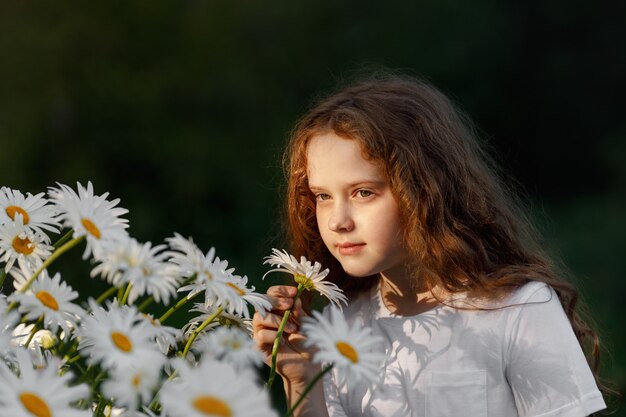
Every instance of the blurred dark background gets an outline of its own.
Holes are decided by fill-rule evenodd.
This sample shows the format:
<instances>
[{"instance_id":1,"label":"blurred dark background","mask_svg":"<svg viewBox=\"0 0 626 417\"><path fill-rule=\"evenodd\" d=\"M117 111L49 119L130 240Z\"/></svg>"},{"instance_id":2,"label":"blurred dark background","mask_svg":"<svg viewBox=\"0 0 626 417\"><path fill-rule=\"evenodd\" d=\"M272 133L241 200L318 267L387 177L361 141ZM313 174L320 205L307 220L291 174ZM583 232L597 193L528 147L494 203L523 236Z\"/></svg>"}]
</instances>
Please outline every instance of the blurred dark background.
<instances>
[{"instance_id":1,"label":"blurred dark background","mask_svg":"<svg viewBox=\"0 0 626 417\"><path fill-rule=\"evenodd\" d=\"M262 258L278 245L282 145L295 119L305 111L311 99L364 66L381 66L403 70L434 82L466 111L492 144L507 172L520 183L531 202L532 212L544 233L546 246L570 268L610 353L604 355L604 374L623 392L626 385L626 334L623 330L626 258L626 3L619 1L574 2L562 0L536 1L369 1L263 2L245 0L234 2L185 1L33 2L0 1L0 184L36 194L58 181L72 186L92 180L97 193L109 192L129 209L130 233L140 240L158 243L175 232L192 237L205 250L214 245L218 254L264 289Z\"/></svg>"}]
</instances>

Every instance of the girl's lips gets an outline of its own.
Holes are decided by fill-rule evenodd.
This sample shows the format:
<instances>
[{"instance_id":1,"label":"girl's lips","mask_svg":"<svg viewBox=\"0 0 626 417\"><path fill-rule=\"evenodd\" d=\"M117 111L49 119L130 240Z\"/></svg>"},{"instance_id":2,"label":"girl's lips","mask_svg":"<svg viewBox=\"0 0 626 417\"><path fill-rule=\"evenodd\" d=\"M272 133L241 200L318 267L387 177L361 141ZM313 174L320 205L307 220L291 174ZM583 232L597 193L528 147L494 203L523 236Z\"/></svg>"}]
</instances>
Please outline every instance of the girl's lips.
<instances>
[{"instance_id":1,"label":"girl's lips","mask_svg":"<svg viewBox=\"0 0 626 417\"><path fill-rule=\"evenodd\" d=\"M344 255L352 255L357 253L361 251L365 245L365 243L341 243L336 245L338 249L339 254Z\"/></svg>"}]
</instances>

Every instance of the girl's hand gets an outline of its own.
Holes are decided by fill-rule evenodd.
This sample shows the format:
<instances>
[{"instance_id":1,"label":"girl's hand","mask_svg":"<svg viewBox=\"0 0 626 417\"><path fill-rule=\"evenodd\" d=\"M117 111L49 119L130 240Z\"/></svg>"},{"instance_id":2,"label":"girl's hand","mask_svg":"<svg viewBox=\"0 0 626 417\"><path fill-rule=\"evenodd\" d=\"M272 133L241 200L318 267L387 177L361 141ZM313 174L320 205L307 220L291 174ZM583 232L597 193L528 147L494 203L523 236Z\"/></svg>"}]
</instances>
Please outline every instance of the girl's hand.
<instances>
[{"instance_id":1,"label":"girl's hand","mask_svg":"<svg viewBox=\"0 0 626 417\"><path fill-rule=\"evenodd\" d=\"M278 351L276 372L292 384L304 384L314 377L319 371L319 366L312 366L311 361L313 351L303 346L305 338L299 331L300 327L300 321L304 314L300 300L298 298L283 332L281 344ZM286 311L294 306L294 298L297 291L296 287L290 286L272 286L266 291L274 308L264 317L259 313L255 313L253 320L253 338L256 344L265 355L265 363L271 366L271 352L278 328Z\"/></svg>"}]
</instances>

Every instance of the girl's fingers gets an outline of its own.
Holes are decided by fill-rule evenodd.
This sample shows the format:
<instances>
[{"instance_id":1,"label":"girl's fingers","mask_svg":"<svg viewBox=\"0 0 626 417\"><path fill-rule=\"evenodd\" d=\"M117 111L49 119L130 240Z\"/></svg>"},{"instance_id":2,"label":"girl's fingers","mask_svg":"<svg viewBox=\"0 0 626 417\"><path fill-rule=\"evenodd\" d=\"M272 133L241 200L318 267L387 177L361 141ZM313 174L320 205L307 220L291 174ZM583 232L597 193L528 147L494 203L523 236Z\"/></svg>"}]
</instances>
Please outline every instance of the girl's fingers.
<instances>
[{"instance_id":1,"label":"girl's fingers","mask_svg":"<svg viewBox=\"0 0 626 417\"><path fill-rule=\"evenodd\" d=\"M254 314L252 324L253 322L253 331L256 333L257 330L266 329L273 329L277 330L280 325L282 321L282 315L280 315L269 313L264 317L258 312ZM293 333L298 331L298 326L291 321L287 321L287 322L284 328L284 332L289 333Z\"/></svg>"},{"instance_id":2,"label":"girl's fingers","mask_svg":"<svg viewBox=\"0 0 626 417\"><path fill-rule=\"evenodd\" d=\"M293 299L297 292L296 288L292 286L281 286L273 286L267 289L267 294L272 304L273 310L280 310L284 311L290 309L293 305Z\"/></svg>"},{"instance_id":3,"label":"girl's fingers","mask_svg":"<svg viewBox=\"0 0 626 417\"><path fill-rule=\"evenodd\" d=\"M261 329L254 332L253 339L260 348L267 347L268 343L269 345L273 344L276 337L277 331L269 329Z\"/></svg>"},{"instance_id":4,"label":"girl's fingers","mask_svg":"<svg viewBox=\"0 0 626 417\"><path fill-rule=\"evenodd\" d=\"M278 286L273 286L269 287L266 294L275 297L294 298L297 293L297 288L293 286L283 285Z\"/></svg>"}]
</instances>

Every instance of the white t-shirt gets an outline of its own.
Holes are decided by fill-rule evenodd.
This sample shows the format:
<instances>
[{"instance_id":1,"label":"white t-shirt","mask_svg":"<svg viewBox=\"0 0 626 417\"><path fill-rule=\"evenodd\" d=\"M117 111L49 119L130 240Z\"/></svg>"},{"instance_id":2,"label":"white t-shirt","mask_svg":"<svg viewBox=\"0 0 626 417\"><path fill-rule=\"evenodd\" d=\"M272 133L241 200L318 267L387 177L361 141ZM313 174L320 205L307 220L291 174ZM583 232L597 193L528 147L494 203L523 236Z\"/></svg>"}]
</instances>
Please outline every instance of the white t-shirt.
<instances>
[{"instance_id":1,"label":"white t-shirt","mask_svg":"<svg viewBox=\"0 0 626 417\"><path fill-rule=\"evenodd\" d=\"M529 282L494 307L503 307L492 311L463 310L444 305L415 316L395 316L383 304L378 286L354 299L344 312L349 323L356 321L368 326L385 340L384 352L387 360L381 367L382 383L372 390L361 384L354 386L337 386L336 370L326 375L323 388L330 417L352 416L417 417L540 417L583 417L606 407L583 353L554 290L542 282ZM467 301L461 300L454 301L460 305Z\"/></svg>"}]
</instances>

